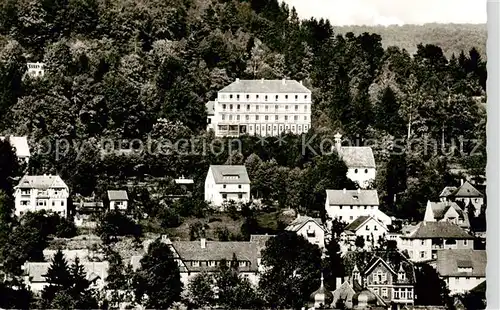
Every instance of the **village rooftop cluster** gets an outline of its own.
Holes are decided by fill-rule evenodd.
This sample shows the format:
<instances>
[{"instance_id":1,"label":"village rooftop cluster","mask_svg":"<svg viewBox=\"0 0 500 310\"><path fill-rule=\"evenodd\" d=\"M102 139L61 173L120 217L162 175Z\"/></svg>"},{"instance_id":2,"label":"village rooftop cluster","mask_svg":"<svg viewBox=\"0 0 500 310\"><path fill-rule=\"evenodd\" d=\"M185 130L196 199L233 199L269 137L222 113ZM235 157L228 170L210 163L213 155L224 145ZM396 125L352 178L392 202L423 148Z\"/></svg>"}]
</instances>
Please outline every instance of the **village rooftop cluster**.
<instances>
[{"instance_id":1,"label":"village rooftop cluster","mask_svg":"<svg viewBox=\"0 0 500 310\"><path fill-rule=\"evenodd\" d=\"M471 232L470 218L478 216L486 203L484 195L471 180L463 180L459 187L444 187L439 201L428 201L424 217L417 223L406 223L393 216L389 216L379 209L379 196L373 182L377 173L377 167L371 146L342 146L342 135L337 133L332 149L347 165L347 177L358 185L358 189L332 188L326 190L325 209L327 220L290 210L296 217L284 230L300 235L324 252L329 241L335 239L341 245L342 259L347 267L347 276L336 278L336 288L332 292L326 289L322 279L320 287L313 288L310 308L315 309L325 306L333 308L341 302L347 309L412 309L415 299L415 263L425 263L435 268L440 277L445 280L452 296L483 288L485 284L486 251L483 243L478 250L477 239L485 241L485 235ZM237 80L219 91L215 100L207 102L207 130L214 132L217 137L237 137L241 135L277 136L286 132L297 134L307 133L311 126L311 91L298 81L290 80ZM16 216L21 217L27 213L45 210L73 220L77 227L96 227L95 219L110 210L126 213L129 206L128 190L121 188L108 188L106 201L81 197L69 208L71 190L59 175L25 175L19 181L14 192ZM178 264L184 288L202 271L214 272L222 260L230 261L236 254L241 275L257 286L260 275L266 268L261 262L261 252L272 235L252 235L248 241L214 241L203 238L194 241L180 240L164 235L160 240L170 247ZM224 213L230 204L242 205L255 202L251 194L252 181L244 165L209 165L204 186L204 199L215 209ZM95 261L88 250L63 249L66 258L71 260L77 257L81 260L88 278L96 288L104 289L109 265L108 261ZM34 293L40 293L47 284L45 277L51 262L24 262L25 282ZM27 162L30 156L27 137L6 137L14 147L19 160ZM178 176L176 183L190 191L195 184L188 176ZM148 248L151 240L144 242L143 254L131 256L130 263L134 268L138 268L140 260ZM28 73L34 76L43 76L43 64L28 64ZM331 230L335 222L343 222L348 224L339 235ZM55 251L47 250L43 252L48 261ZM359 252L365 253L365 259L359 260ZM383 244L391 250L381 250Z\"/></svg>"}]
</instances>

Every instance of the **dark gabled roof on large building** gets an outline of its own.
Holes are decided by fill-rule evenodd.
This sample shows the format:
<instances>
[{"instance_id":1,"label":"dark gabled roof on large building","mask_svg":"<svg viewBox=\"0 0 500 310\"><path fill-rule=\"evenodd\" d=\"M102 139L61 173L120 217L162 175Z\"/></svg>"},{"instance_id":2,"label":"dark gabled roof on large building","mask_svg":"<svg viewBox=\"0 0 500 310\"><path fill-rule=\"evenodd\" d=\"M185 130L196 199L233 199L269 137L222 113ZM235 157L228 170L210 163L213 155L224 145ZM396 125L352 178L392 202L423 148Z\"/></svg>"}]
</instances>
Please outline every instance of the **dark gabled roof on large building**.
<instances>
[{"instance_id":1,"label":"dark gabled roof on large building","mask_svg":"<svg viewBox=\"0 0 500 310\"><path fill-rule=\"evenodd\" d=\"M210 167L215 183L218 184L224 183L227 184L250 184L250 180L245 165L211 165Z\"/></svg>"},{"instance_id":2,"label":"dark gabled roof on large building","mask_svg":"<svg viewBox=\"0 0 500 310\"><path fill-rule=\"evenodd\" d=\"M327 198L329 205L339 205L344 206L359 205L363 206L374 205L379 205L378 195L376 190L326 190Z\"/></svg>"},{"instance_id":3,"label":"dark gabled roof on large building","mask_svg":"<svg viewBox=\"0 0 500 310\"><path fill-rule=\"evenodd\" d=\"M307 94L312 92L300 83L294 80L263 80L265 79L257 80L241 80L237 79L237 80L220 90L219 93L268 93L272 94L277 93L303 93Z\"/></svg>"},{"instance_id":4,"label":"dark gabled roof on large building","mask_svg":"<svg viewBox=\"0 0 500 310\"><path fill-rule=\"evenodd\" d=\"M199 262L216 261L220 261L224 259L229 262L233 259L233 252L239 261L245 261L250 263L250 265L239 269L243 271L257 271L257 259L259 255L260 248L258 243L245 241L243 242L219 241L205 241L205 247L201 247L201 241L173 241L171 244L182 261L186 263L186 266L189 271L196 271L208 269L206 268L208 267L201 265L197 267L193 266L186 262L196 261Z\"/></svg>"},{"instance_id":5,"label":"dark gabled roof on large building","mask_svg":"<svg viewBox=\"0 0 500 310\"><path fill-rule=\"evenodd\" d=\"M349 147L341 146L341 154L342 159L345 163L348 168L376 168L373 152L371 147L363 146L359 146ZM358 173L364 173L363 171Z\"/></svg>"},{"instance_id":6,"label":"dark gabled roof on large building","mask_svg":"<svg viewBox=\"0 0 500 310\"><path fill-rule=\"evenodd\" d=\"M424 222L419 223L416 228L409 233L402 236L403 238L416 239L430 239L435 238L458 239L473 239L475 238L457 225L446 221L440 222Z\"/></svg>"},{"instance_id":7,"label":"dark gabled roof on large building","mask_svg":"<svg viewBox=\"0 0 500 310\"><path fill-rule=\"evenodd\" d=\"M444 277L486 277L487 254L485 250L457 249L449 249L445 250L437 250L437 257L436 268L439 274ZM461 270L461 268L466 269L472 269L470 272Z\"/></svg>"}]
</instances>

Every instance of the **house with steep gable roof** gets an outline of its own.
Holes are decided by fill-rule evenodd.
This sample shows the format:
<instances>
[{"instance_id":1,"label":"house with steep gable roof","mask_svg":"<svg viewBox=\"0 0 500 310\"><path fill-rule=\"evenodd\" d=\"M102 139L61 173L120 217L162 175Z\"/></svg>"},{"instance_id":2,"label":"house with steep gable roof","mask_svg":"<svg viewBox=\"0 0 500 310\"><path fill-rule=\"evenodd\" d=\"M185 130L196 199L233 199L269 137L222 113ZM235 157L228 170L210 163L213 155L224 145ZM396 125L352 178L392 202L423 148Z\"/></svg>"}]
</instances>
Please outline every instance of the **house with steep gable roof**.
<instances>
[{"instance_id":1,"label":"house with steep gable roof","mask_svg":"<svg viewBox=\"0 0 500 310\"><path fill-rule=\"evenodd\" d=\"M325 239L326 231L322 224L321 219L315 218L310 217L297 214L297 217L284 229L287 231L291 231L297 234L302 236L311 243L318 245L319 248L323 250L325 247Z\"/></svg>"},{"instance_id":2,"label":"house with steep gable roof","mask_svg":"<svg viewBox=\"0 0 500 310\"><path fill-rule=\"evenodd\" d=\"M28 212L35 212L41 210L45 210L49 212L53 212L63 217L68 217L68 205L67 200L69 196L69 188L61 178L57 175L40 175L34 176L26 175L22 177L17 186L14 187L15 209L15 216L21 216Z\"/></svg>"},{"instance_id":3,"label":"house with steep gable roof","mask_svg":"<svg viewBox=\"0 0 500 310\"><path fill-rule=\"evenodd\" d=\"M210 165L205 181L205 201L216 207L222 207L226 202L233 201L237 203L246 203L250 201L250 181L245 165Z\"/></svg>"},{"instance_id":4,"label":"house with steep gable roof","mask_svg":"<svg viewBox=\"0 0 500 310\"><path fill-rule=\"evenodd\" d=\"M408 252L409 259L415 262L419 262L428 261L436 259L438 250L445 249L473 249L473 243L474 237L457 225L453 223L445 221L439 222L431 222L423 221L416 226L402 232L400 237L401 241L399 245L400 250Z\"/></svg>"},{"instance_id":5,"label":"house with steep gable roof","mask_svg":"<svg viewBox=\"0 0 500 310\"><path fill-rule=\"evenodd\" d=\"M379 200L377 190L365 190L361 189L355 190L344 190L326 190L326 196L325 209L327 214L330 219L336 219L345 222L349 224L359 217L362 216L372 216L385 225L391 225L392 219L383 212L379 210Z\"/></svg>"},{"instance_id":6,"label":"house with steep gable roof","mask_svg":"<svg viewBox=\"0 0 500 310\"><path fill-rule=\"evenodd\" d=\"M486 281L486 274L487 254L485 250L460 249L461 250L456 249L454 250L441 250L437 251L436 269L441 278L443 278L447 284L451 294L461 294L469 291Z\"/></svg>"},{"instance_id":7,"label":"house with steep gable roof","mask_svg":"<svg viewBox=\"0 0 500 310\"><path fill-rule=\"evenodd\" d=\"M354 291L356 291L355 287L362 288L366 288L376 295L379 305L394 305L398 310L406 305L410 305L414 304L414 287L416 279L414 265L400 252L396 250L389 250L387 251L374 251L370 252L364 251L351 251L344 254L343 258L347 279Z\"/></svg>"},{"instance_id":8,"label":"house with steep gable roof","mask_svg":"<svg viewBox=\"0 0 500 310\"><path fill-rule=\"evenodd\" d=\"M365 249L372 249L380 245L381 240L385 240L388 233L388 228L382 223L372 216L360 216L355 220L345 227L344 231L340 234L340 243L346 248L350 250L355 250L355 243L356 239L360 236L365 240Z\"/></svg>"},{"instance_id":9,"label":"house with steep gable roof","mask_svg":"<svg viewBox=\"0 0 500 310\"><path fill-rule=\"evenodd\" d=\"M461 186L457 188L455 187L445 187L439 196L442 201L447 201L460 202L466 207L471 203L475 210L475 216L479 215L481 211L481 208L484 204L484 195L478 190L468 181L462 182Z\"/></svg>"},{"instance_id":10,"label":"house with steep gable roof","mask_svg":"<svg viewBox=\"0 0 500 310\"><path fill-rule=\"evenodd\" d=\"M334 149L347 166L348 170L347 177L364 189L366 189L375 180L376 174L376 166L372 148L368 146L342 146L342 140L341 142L342 135L338 133L334 136L335 142Z\"/></svg>"},{"instance_id":11,"label":"house with steep gable roof","mask_svg":"<svg viewBox=\"0 0 500 310\"><path fill-rule=\"evenodd\" d=\"M443 202L434 202L428 201L427 203L426 210L424 216L424 221L431 222L440 221L444 221L453 223L459 226L464 229L470 229L470 224L468 214L463 210L454 202L447 201Z\"/></svg>"}]
</instances>

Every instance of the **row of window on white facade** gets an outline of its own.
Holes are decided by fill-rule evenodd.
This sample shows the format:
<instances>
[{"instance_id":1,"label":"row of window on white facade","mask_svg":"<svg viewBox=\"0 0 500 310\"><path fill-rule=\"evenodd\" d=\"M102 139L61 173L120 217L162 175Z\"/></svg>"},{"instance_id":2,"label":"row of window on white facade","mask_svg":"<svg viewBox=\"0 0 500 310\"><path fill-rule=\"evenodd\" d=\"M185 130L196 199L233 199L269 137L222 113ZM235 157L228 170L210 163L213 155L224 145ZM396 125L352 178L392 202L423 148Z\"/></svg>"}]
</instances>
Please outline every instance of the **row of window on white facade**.
<instances>
[{"instance_id":1,"label":"row of window on white facade","mask_svg":"<svg viewBox=\"0 0 500 310\"><path fill-rule=\"evenodd\" d=\"M236 99L236 101L239 101L241 96L239 95L241 94L232 95L234 94L229 94L228 97L230 99ZM285 93L284 97L285 101L289 99L289 95ZM245 96L246 100L250 100L251 99L249 94L246 94ZM264 95L264 99L266 102L269 98L269 95ZM294 98L296 101L299 100L299 95L294 95ZM223 94L219 96L222 99L226 99L226 95ZM279 95L275 95L275 101L279 101ZM260 98L259 94L255 94L255 99L260 99ZM304 95L304 100L306 100L308 99L308 95Z\"/></svg>"},{"instance_id":2,"label":"row of window on white facade","mask_svg":"<svg viewBox=\"0 0 500 310\"><path fill-rule=\"evenodd\" d=\"M205 266L211 267L215 267L220 264L219 263L218 261L204 261L206 262L200 261L191 261L190 263L191 267L200 267L203 262ZM249 262L243 261L239 261L241 262L238 262L239 267L245 267L249 266Z\"/></svg>"},{"instance_id":3,"label":"row of window on white facade","mask_svg":"<svg viewBox=\"0 0 500 310\"><path fill-rule=\"evenodd\" d=\"M263 124L260 128L258 124L255 127L255 131L266 131L266 126L264 125ZM219 130L222 131L226 131L228 130L228 126L226 125L219 125ZM290 127L285 125L285 129L287 132L290 128L294 133L295 129L294 125ZM298 132L302 131L302 127L301 125L297 125ZM303 128L304 132L308 130L308 126L304 124ZM249 131L253 133L253 126L249 125ZM271 126L267 126L267 131L270 132L271 130ZM277 126L273 126L273 131L276 132L277 130ZM282 131L284 126L280 126L280 131Z\"/></svg>"},{"instance_id":4,"label":"row of window on white facade","mask_svg":"<svg viewBox=\"0 0 500 310\"><path fill-rule=\"evenodd\" d=\"M241 111L241 105L240 104L236 105L236 111ZM269 111L270 110L269 105L264 105L264 109L265 111ZM249 104L246 105L246 110L249 111L251 110L251 106L253 106ZM226 111L225 110L227 109L227 105L226 104L222 104L222 110ZM255 107L255 111L259 111L260 107L259 105L253 105ZM280 109L280 105L275 105L274 108L276 111ZM299 105L295 105L294 109L295 111L299 111ZM233 104L229 104L229 110L233 111ZM307 111L308 109L308 105L304 105L304 109L302 110ZM284 108L287 112L289 107L290 106L286 105L285 104ZM281 106L282 109L284 107L282 106Z\"/></svg>"},{"instance_id":5,"label":"row of window on white facade","mask_svg":"<svg viewBox=\"0 0 500 310\"><path fill-rule=\"evenodd\" d=\"M236 115L234 118L234 119L238 121L241 119L240 115ZM233 116L232 114L228 115L228 119L229 121L233 120ZM246 121L250 121L250 115L245 115L245 119ZM226 120L226 115L222 113L221 118L222 120ZM259 115L255 115L255 121L259 121L260 119ZM269 121L269 115L265 115L264 118L265 121ZM295 115L293 119L295 120L293 121L298 121L298 115ZM274 120L277 121L279 120L279 116L277 115L276 114ZM288 117L286 114L284 117L285 122L286 121L288 121ZM304 115L303 118L306 122L307 120L307 115Z\"/></svg>"},{"instance_id":6,"label":"row of window on white facade","mask_svg":"<svg viewBox=\"0 0 500 310\"><path fill-rule=\"evenodd\" d=\"M47 205L46 201L37 201L37 206L42 207L48 206ZM20 203L21 206L28 206L30 203L30 201L26 200L21 200ZM64 201L60 201L60 206L64 207ZM55 207L55 201L52 201L52 206Z\"/></svg>"},{"instance_id":7,"label":"row of window on white facade","mask_svg":"<svg viewBox=\"0 0 500 310\"><path fill-rule=\"evenodd\" d=\"M21 195L31 195L31 189L21 189ZM64 190L60 190L54 189L52 193L52 195L57 195L62 194L62 191ZM42 196L44 195L48 195L48 191L40 191L40 189L37 193L37 195Z\"/></svg>"},{"instance_id":8,"label":"row of window on white facade","mask_svg":"<svg viewBox=\"0 0 500 310\"><path fill-rule=\"evenodd\" d=\"M409 239L403 239L402 241L402 245L407 245L411 246L413 240ZM448 245L452 245L456 244L456 240L454 239L447 239L444 243ZM442 245L442 242L434 242L434 239L432 242L432 245ZM421 245L426 245L426 240L428 239L423 239L420 241ZM466 246L468 245L468 241L469 240L465 239L461 241L463 241L463 245Z\"/></svg>"}]
</instances>

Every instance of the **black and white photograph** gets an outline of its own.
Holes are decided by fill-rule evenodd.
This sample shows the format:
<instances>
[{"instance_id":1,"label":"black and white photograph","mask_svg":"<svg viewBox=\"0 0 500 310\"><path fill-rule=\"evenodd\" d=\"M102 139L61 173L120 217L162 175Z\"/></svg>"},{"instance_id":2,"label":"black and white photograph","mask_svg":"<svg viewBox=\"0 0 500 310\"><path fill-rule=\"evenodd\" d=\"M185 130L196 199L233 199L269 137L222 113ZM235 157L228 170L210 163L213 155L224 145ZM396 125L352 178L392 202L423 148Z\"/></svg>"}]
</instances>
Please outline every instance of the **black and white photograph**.
<instances>
[{"instance_id":1,"label":"black and white photograph","mask_svg":"<svg viewBox=\"0 0 500 310\"><path fill-rule=\"evenodd\" d=\"M487 106L493 104L486 60L492 59L488 23L487 0L0 0L0 309L34 309L305 310L322 309L355 310L470 310L495 309L487 300L487 226L498 225L487 211Z\"/></svg>"}]
</instances>

